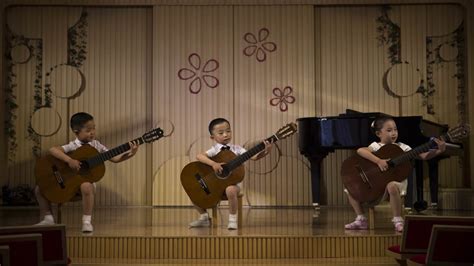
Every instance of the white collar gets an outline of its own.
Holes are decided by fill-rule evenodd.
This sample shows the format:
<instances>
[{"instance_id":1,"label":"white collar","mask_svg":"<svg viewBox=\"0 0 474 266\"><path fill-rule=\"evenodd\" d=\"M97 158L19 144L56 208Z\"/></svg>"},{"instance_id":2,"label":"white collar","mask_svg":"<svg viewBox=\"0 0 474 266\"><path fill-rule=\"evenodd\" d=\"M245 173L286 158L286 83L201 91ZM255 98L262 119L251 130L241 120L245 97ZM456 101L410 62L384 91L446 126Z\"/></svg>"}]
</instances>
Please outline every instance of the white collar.
<instances>
[{"instance_id":1,"label":"white collar","mask_svg":"<svg viewBox=\"0 0 474 266\"><path fill-rule=\"evenodd\" d=\"M234 145L230 144L230 143L225 145L220 143L216 143L215 146L215 148L219 150L223 147L226 146L231 147Z\"/></svg>"},{"instance_id":2,"label":"white collar","mask_svg":"<svg viewBox=\"0 0 474 266\"><path fill-rule=\"evenodd\" d=\"M80 141L77 137L74 141L75 144L79 146L81 146L85 144L89 144L87 143L85 143L81 141Z\"/></svg>"}]
</instances>

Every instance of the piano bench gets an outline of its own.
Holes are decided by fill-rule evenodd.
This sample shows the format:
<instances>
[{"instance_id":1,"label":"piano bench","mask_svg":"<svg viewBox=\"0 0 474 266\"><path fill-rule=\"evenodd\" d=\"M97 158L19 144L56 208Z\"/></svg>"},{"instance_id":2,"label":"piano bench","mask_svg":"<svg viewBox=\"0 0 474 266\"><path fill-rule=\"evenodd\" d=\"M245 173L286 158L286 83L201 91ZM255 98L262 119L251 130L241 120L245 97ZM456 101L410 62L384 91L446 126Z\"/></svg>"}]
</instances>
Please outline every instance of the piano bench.
<instances>
[{"instance_id":1,"label":"piano bench","mask_svg":"<svg viewBox=\"0 0 474 266\"><path fill-rule=\"evenodd\" d=\"M369 226L369 230L374 230L375 228L375 207L377 206L370 206L368 210L368 216ZM404 202L405 200L405 196L402 196L401 199L401 216L404 217L405 215L405 207Z\"/></svg>"}]
</instances>

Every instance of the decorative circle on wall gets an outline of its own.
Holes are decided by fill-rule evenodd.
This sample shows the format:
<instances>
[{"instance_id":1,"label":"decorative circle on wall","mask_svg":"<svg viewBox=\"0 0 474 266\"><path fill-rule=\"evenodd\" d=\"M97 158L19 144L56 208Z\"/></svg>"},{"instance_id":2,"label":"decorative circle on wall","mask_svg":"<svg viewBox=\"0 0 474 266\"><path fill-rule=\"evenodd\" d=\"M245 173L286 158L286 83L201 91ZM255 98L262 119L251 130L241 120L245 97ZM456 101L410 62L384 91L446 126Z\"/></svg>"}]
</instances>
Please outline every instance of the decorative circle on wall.
<instances>
[{"instance_id":1,"label":"decorative circle on wall","mask_svg":"<svg viewBox=\"0 0 474 266\"><path fill-rule=\"evenodd\" d=\"M169 137L174 133L175 127L174 123L170 120L165 119L163 120L159 120L154 124L154 128L161 128L163 131L163 137Z\"/></svg>"},{"instance_id":2,"label":"decorative circle on wall","mask_svg":"<svg viewBox=\"0 0 474 266\"><path fill-rule=\"evenodd\" d=\"M414 66L409 62L405 61L405 62L398 63L388 68L383 77L383 86L386 91L392 96L397 97L408 97L413 95L416 93L422 79L422 77L419 69Z\"/></svg>"},{"instance_id":3,"label":"decorative circle on wall","mask_svg":"<svg viewBox=\"0 0 474 266\"><path fill-rule=\"evenodd\" d=\"M60 129L62 122L62 120L59 114L55 109L48 107L41 107L32 114L31 121L31 125L36 134L43 137L48 137L53 135L57 133Z\"/></svg>"},{"instance_id":4,"label":"decorative circle on wall","mask_svg":"<svg viewBox=\"0 0 474 266\"><path fill-rule=\"evenodd\" d=\"M55 66L51 68L49 73L46 74L48 83L52 92L56 97L66 99L72 99L77 97L84 91L86 82L85 77L81 71L77 68L69 65L64 64L60 64Z\"/></svg>"},{"instance_id":5,"label":"decorative circle on wall","mask_svg":"<svg viewBox=\"0 0 474 266\"><path fill-rule=\"evenodd\" d=\"M11 56L13 63L17 64L21 64L25 63L29 61L32 55L32 53L30 49L27 45L23 44L20 44L13 46L11 50Z\"/></svg>"},{"instance_id":6,"label":"decorative circle on wall","mask_svg":"<svg viewBox=\"0 0 474 266\"><path fill-rule=\"evenodd\" d=\"M442 45L441 45L439 49L439 55L443 61L447 62L451 62L456 61L458 54L458 48L454 45L448 44L450 43L446 43Z\"/></svg>"},{"instance_id":7,"label":"decorative circle on wall","mask_svg":"<svg viewBox=\"0 0 474 266\"><path fill-rule=\"evenodd\" d=\"M282 152L280 148L277 143L274 143L272 151L266 156L257 161L251 161L250 159L247 168L249 172L254 174L263 175L273 172L278 166L281 160L282 156ZM243 146L248 150L259 144L263 140L259 140L247 141ZM268 171L266 165L271 164L270 170L269 168Z\"/></svg>"},{"instance_id":8,"label":"decorative circle on wall","mask_svg":"<svg viewBox=\"0 0 474 266\"><path fill-rule=\"evenodd\" d=\"M208 137L201 137L196 139L191 143L186 152L186 154L189 158L191 161L195 161L196 155L211 148L215 143Z\"/></svg>"}]
</instances>

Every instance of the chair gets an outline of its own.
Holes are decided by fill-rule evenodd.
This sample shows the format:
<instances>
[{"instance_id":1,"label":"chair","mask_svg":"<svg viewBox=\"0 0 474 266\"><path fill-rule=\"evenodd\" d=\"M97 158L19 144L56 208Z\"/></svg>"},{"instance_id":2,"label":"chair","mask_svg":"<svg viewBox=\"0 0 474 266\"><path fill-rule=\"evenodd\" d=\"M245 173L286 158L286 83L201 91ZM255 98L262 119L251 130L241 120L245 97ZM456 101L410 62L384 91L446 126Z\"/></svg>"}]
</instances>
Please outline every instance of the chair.
<instances>
[{"instance_id":1,"label":"chair","mask_svg":"<svg viewBox=\"0 0 474 266\"><path fill-rule=\"evenodd\" d=\"M242 224L242 218L243 210L242 212L243 206L243 193L239 193L237 198L238 198L237 217L238 228L241 228ZM218 210L217 212L218 205L212 208L212 225L213 227L217 227L218 223L217 214ZM223 196L222 195L222 200L228 200L226 194L225 196L225 192Z\"/></svg>"},{"instance_id":2,"label":"chair","mask_svg":"<svg viewBox=\"0 0 474 266\"><path fill-rule=\"evenodd\" d=\"M42 253L42 258L45 263L59 265L67 265L68 260L67 257L67 247L65 229L65 225L55 224L56 225L30 226L18 226L0 227L0 235L11 235L34 234L40 234L42 238L42 244L43 248Z\"/></svg>"},{"instance_id":3,"label":"chair","mask_svg":"<svg viewBox=\"0 0 474 266\"><path fill-rule=\"evenodd\" d=\"M4 235L0 236L0 246L8 246L9 248L10 266L22 266L26 265L31 266L43 266L43 250L41 234L22 234L20 235Z\"/></svg>"},{"instance_id":4,"label":"chair","mask_svg":"<svg viewBox=\"0 0 474 266\"><path fill-rule=\"evenodd\" d=\"M474 226L474 217L437 216L411 215L406 215L405 219L404 228L401 241L401 245L395 245L387 248L386 255L392 257L401 264L405 264L406 260L415 256L426 253L428 248L432 229L434 225L457 225Z\"/></svg>"},{"instance_id":5,"label":"chair","mask_svg":"<svg viewBox=\"0 0 474 266\"><path fill-rule=\"evenodd\" d=\"M437 225L433 225L432 231L428 248L427 253L413 257L407 260L408 265L474 265L474 253L472 249L474 241L474 226Z\"/></svg>"}]
</instances>

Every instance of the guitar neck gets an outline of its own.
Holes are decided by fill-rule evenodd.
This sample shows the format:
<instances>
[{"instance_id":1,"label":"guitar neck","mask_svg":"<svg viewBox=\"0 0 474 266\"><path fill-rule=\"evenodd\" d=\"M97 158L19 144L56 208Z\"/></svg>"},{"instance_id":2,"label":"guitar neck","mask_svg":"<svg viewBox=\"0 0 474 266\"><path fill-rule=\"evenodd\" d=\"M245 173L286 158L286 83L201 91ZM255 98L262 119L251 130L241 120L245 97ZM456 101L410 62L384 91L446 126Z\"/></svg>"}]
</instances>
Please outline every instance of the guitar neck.
<instances>
[{"instance_id":1,"label":"guitar neck","mask_svg":"<svg viewBox=\"0 0 474 266\"><path fill-rule=\"evenodd\" d=\"M399 156L394 158L389 161L389 165L396 166L407 161L413 160L413 159L417 158L419 154L426 152L433 148L435 144L434 140L430 140L430 141L419 146ZM439 138L443 140L447 139L445 134L439 137Z\"/></svg>"},{"instance_id":2,"label":"guitar neck","mask_svg":"<svg viewBox=\"0 0 474 266\"><path fill-rule=\"evenodd\" d=\"M262 142L260 143L244 153L238 156L226 164L229 170L232 171L257 154L265 149L265 144L266 143ZM265 140L269 142L273 143L279 140L276 136L277 135L273 135Z\"/></svg>"},{"instance_id":3,"label":"guitar neck","mask_svg":"<svg viewBox=\"0 0 474 266\"><path fill-rule=\"evenodd\" d=\"M130 146L128 142L119 146L107 151L103 153L100 153L97 155L88 159L87 162L90 168L91 168L104 162L111 159L112 158L129 150ZM143 144L145 142L142 136L133 140L130 142L134 142L139 145Z\"/></svg>"}]
</instances>

